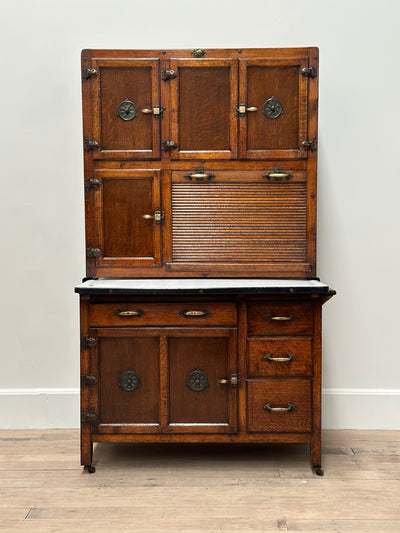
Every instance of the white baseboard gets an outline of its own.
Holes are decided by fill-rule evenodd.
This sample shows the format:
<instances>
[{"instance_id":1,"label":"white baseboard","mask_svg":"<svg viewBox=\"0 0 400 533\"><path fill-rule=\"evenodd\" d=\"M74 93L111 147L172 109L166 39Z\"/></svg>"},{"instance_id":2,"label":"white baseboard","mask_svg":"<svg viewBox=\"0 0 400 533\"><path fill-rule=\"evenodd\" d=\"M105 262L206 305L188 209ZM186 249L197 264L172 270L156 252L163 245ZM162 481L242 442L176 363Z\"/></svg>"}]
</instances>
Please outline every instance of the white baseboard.
<instances>
[{"instance_id":1,"label":"white baseboard","mask_svg":"<svg viewBox=\"0 0 400 533\"><path fill-rule=\"evenodd\" d=\"M324 388L322 398L322 426L326 429L345 429L400 430L400 389L361 389L339 388ZM56 388L47 388L43 389L0 389L0 429L18 429L79 428L79 389L73 388L64 389Z\"/></svg>"}]
</instances>

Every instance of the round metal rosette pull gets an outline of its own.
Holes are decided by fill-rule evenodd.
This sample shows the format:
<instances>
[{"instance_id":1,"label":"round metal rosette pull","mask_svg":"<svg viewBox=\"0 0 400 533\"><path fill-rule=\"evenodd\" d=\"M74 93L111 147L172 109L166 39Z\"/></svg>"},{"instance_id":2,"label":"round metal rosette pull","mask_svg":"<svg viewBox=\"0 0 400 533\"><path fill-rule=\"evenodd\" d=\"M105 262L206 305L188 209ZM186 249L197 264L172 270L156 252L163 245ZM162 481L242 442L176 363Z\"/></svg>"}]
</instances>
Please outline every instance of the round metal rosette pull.
<instances>
[{"instance_id":1,"label":"round metal rosette pull","mask_svg":"<svg viewBox=\"0 0 400 533\"><path fill-rule=\"evenodd\" d=\"M266 117L271 119L275 119L284 114L283 106L281 102L275 97L274 96L266 100L266 101L263 106L262 112Z\"/></svg>"},{"instance_id":2,"label":"round metal rosette pull","mask_svg":"<svg viewBox=\"0 0 400 533\"><path fill-rule=\"evenodd\" d=\"M117 117L118 117L124 121L130 121L134 119L138 116L138 112L136 107L134 103L128 99L125 100L119 104L117 111Z\"/></svg>"},{"instance_id":3,"label":"round metal rosette pull","mask_svg":"<svg viewBox=\"0 0 400 533\"><path fill-rule=\"evenodd\" d=\"M196 370L190 373L186 381L186 386L188 386L191 390L195 392L199 392L205 389L209 386L207 375L200 369L196 369Z\"/></svg>"},{"instance_id":4,"label":"round metal rosette pull","mask_svg":"<svg viewBox=\"0 0 400 533\"><path fill-rule=\"evenodd\" d=\"M129 370L124 371L121 375L119 379L119 383L118 384L120 388L128 392L135 391L140 385L140 378L138 374L134 371L129 369Z\"/></svg>"}]
</instances>

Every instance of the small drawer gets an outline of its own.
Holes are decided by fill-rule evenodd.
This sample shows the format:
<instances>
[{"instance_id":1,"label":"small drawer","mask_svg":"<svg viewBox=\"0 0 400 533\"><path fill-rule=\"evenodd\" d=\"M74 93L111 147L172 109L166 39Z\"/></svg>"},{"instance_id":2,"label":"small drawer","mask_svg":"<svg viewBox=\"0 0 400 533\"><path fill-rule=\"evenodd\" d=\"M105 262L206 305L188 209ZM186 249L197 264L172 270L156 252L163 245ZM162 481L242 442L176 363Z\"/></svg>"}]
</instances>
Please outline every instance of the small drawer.
<instances>
[{"instance_id":1,"label":"small drawer","mask_svg":"<svg viewBox=\"0 0 400 533\"><path fill-rule=\"evenodd\" d=\"M248 377L260 377L305 376L310 377L312 374L312 339L309 337L306 338L278 337L276 338L249 338L247 341L247 351L248 373Z\"/></svg>"},{"instance_id":2,"label":"small drawer","mask_svg":"<svg viewBox=\"0 0 400 533\"><path fill-rule=\"evenodd\" d=\"M186 302L178 303L147 303L133 302L135 303L95 304L91 305L90 310L90 320L91 326L189 326L216 325L236 325L237 319L236 305L233 303L213 303L203 302L190 303Z\"/></svg>"},{"instance_id":3,"label":"small drawer","mask_svg":"<svg viewBox=\"0 0 400 533\"><path fill-rule=\"evenodd\" d=\"M250 432L310 432L312 425L311 420L312 412L311 383L308 381L283 381L249 380L247 383L247 430Z\"/></svg>"},{"instance_id":4,"label":"small drawer","mask_svg":"<svg viewBox=\"0 0 400 533\"><path fill-rule=\"evenodd\" d=\"M272 302L254 303L248 304L248 335L267 335L304 334L312 334L313 330L313 322L312 303L309 301L283 302L270 301Z\"/></svg>"}]
</instances>

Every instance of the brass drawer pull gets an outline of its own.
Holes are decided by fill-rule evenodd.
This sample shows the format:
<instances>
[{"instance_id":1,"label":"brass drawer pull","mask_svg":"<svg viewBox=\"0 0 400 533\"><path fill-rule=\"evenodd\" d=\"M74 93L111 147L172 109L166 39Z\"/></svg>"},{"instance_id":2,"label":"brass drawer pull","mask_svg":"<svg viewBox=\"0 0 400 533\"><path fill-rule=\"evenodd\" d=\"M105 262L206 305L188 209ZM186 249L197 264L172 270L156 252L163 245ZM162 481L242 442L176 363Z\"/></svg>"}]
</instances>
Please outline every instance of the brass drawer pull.
<instances>
[{"instance_id":1,"label":"brass drawer pull","mask_svg":"<svg viewBox=\"0 0 400 533\"><path fill-rule=\"evenodd\" d=\"M293 314L288 315L290 316L274 316L270 313L266 315L265 314L265 319L269 321L287 322L292 321L296 319L296 316Z\"/></svg>"},{"instance_id":2,"label":"brass drawer pull","mask_svg":"<svg viewBox=\"0 0 400 533\"><path fill-rule=\"evenodd\" d=\"M185 310L185 309L181 311L180 310L179 315L185 318L190 317L206 317L210 315L212 313L207 310Z\"/></svg>"},{"instance_id":3,"label":"brass drawer pull","mask_svg":"<svg viewBox=\"0 0 400 533\"><path fill-rule=\"evenodd\" d=\"M295 360L295 356L291 354L289 354L285 357L274 357L270 354L266 354L268 355L263 356L263 358L265 361L272 362L291 362Z\"/></svg>"},{"instance_id":4,"label":"brass drawer pull","mask_svg":"<svg viewBox=\"0 0 400 533\"><path fill-rule=\"evenodd\" d=\"M295 410L295 405L291 403L288 403L286 407L272 407L270 403L269 403L265 405L264 404L263 409L269 412L291 412Z\"/></svg>"},{"instance_id":5,"label":"brass drawer pull","mask_svg":"<svg viewBox=\"0 0 400 533\"><path fill-rule=\"evenodd\" d=\"M184 176L186 180L192 181L193 179L197 181L208 179L208 181L210 181L215 178L215 174L211 173L207 173L204 171L204 167L196 167L194 173L189 173Z\"/></svg>"},{"instance_id":6,"label":"brass drawer pull","mask_svg":"<svg viewBox=\"0 0 400 533\"><path fill-rule=\"evenodd\" d=\"M143 311L140 309L136 310L129 310L125 311L117 310L113 313L115 316L124 317L141 317L145 315L144 311Z\"/></svg>"},{"instance_id":7,"label":"brass drawer pull","mask_svg":"<svg viewBox=\"0 0 400 533\"><path fill-rule=\"evenodd\" d=\"M293 174L289 172L284 172L281 167L274 167L274 171L272 172L267 172L262 175L262 177L268 179L266 180L271 180L280 181L284 179L289 180L293 178Z\"/></svg>"}]
</instances>

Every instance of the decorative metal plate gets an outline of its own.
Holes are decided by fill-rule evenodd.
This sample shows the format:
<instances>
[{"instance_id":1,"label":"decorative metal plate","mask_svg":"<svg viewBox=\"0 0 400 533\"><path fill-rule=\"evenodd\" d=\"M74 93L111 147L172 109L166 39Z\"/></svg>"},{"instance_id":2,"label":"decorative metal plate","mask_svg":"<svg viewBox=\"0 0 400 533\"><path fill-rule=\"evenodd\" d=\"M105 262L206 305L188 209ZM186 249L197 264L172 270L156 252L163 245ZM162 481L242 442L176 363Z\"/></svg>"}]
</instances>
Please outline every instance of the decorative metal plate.
<instances>
[{"instance_id":1,"label":"decorative metal plate","mask_svg":"<svg viewBox=\"0 0 400 533\"><path fill-rule=\"evenodd\" d=\"M129 121L135 119L138 115L137 109L134 103L132 102L128 99L125 100L119 104L117 111L117 116L123 120L125 121Z\"/></svg>"},{"instance_id":2,"label":"decorative metal plate","mask_svg":"<svg viewBox=\"0 0 400 533\"><path fill-rule=\"evenodd\" d=\"M277 118L284 113L283 107L281 103L277 98L273 96L266 101L263 106L262 113L267 117L272 119L276 119Z\"/></svg>"},{"instance_id":3,"label":"decorative metal plate","mask_svg":"<svg viewBox=\"0 0 400 533\"><path fill-rule=\"evenodd\" d=\"M118 386L119 384L119 387L126 391L130 392L136 390L140 385L140 379L137 373L132 370L127 370L120 375Z\"/></svg>"},{"instance_id":4,"label":"decorative metal plate","mask_svg":"<svg viewBox=\"0 0 400 533\"><path fill-rule=\"evenodd\" d=\"M208 379L205 373L201 369L197 369L190 373L187 379L186 384L190 389L196 392L200 392L209 386Z\"/></svg>"}]
</instances>

